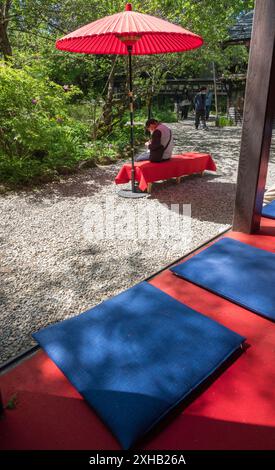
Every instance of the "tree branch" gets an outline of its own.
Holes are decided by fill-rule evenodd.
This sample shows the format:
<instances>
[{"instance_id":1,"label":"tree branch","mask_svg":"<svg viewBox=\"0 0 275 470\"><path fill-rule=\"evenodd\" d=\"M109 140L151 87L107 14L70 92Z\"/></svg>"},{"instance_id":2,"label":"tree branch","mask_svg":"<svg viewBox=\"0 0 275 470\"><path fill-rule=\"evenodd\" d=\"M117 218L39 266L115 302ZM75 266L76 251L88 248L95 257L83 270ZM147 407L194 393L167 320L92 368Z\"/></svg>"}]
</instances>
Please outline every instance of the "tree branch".
<instances>
[{"instance_id":1,"label":"tree branch","mask_svg":"<svg viewBox=\"0 0 275 470\"><path fill-rule=\"evenodd\" d=\"M14 28L10 28L9 31L12 32L17 31L17 32L29 34L38 37L40 37L51 42L55 43L55 39L53 39L49 37L44 36L40 34L32 32L32 31L22 29Z\"/></svg>"},{"instance_id":2,"label":"tree branch","mask_svg":"<svg viewBox=\"0 0 275 470\"><path fill-rule=\"evenodd\" d=\"M4 18L3 17L2 23L8 22L9 21L13 18L15 17L19 17L19 15L17 14L14 14L7 16Z\"/></svg>"},{"instance_id":3,"label":"tree branch","mask_svg":"<svg viewBox=\"0 0 275 470\"><path fill-rule=\"evenodd\" d=\"M6 17L10 9L12 2L12 0L6 0L3 5L1 9L3 18L7 18Z\"/></svg>"}]
</instances>

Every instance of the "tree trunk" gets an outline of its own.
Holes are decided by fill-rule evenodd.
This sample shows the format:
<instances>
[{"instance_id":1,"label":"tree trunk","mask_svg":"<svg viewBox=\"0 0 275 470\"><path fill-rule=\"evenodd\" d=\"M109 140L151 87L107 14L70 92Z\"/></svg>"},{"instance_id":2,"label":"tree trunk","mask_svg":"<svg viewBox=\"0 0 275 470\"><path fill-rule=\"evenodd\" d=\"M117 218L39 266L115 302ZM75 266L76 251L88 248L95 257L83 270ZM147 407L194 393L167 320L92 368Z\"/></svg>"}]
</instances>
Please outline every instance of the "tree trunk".
<instances>
[{"instance_id":1,"label":"tree trunk","mask_svg":"<svg viewBox=\"0 0 275 470\"><path fill-rule=\"evenodd\" d=\"M116 59L115 55L113 58L112 65L112 69L109 77L107 95L103 110L103 123L106 128L107 132L111 132L112 124L112 119L113 115L112 110L113 101L114 89L114 82L115 70L114 63Z\"/></svg>"},{"instance_id":2,"label":"tree trunk","mask_svg":"<svg viewBox=\"0 0 275 470\"><path fill-rule=\"evenodd\" d=\"M5 2L1 2L0 5L0 51L3 55L5 60L8 60L12 55L12 49L7 32L9 22L8 17L8 16L12 1L10 0L6 0Z\"/></svg>"},{"instance_id":3,"label":"tree trunk","mask_svg":"<svg viewBox=\"0 0 275 470\"><path fill-rule=\"evenodd\" d=\"M7 33L7 28L4 26L7 26L0 23L0 50L3 55L5 60L9 60L7 59L12 56L12 50Z\"/></svg>"},{"instance_id":4,"label":"tree trunk","mask_svg":"<svg viewBox=\"0 0 275 470\"><path fill-rule=\"evenodd\" d=\"M147 99L147 118L148 120L152 118L152 95L150 95Z\"/></svg>"}]
</instances>

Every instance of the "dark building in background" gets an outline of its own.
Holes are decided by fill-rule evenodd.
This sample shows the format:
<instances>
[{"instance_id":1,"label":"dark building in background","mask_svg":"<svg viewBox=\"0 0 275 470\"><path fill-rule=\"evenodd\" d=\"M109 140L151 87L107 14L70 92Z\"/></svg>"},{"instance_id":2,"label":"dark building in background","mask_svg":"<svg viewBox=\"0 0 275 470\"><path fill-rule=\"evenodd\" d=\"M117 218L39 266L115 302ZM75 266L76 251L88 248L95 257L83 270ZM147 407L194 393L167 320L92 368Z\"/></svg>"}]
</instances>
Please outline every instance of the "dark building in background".
<instances>
[{"instance_id":1,"label":"dark building in background","mask_svg":"<svg viewBox=\"0 0 275 470\"><path fill-rule=\"evenodd\" d=\"M244 105L244 100L246 81L246 72L240 73L232 71L231 75L225 78L221 77L227 92L227 115L237 124L242 124L243 111ZM254 10L245 13L241 13L234 26L229 29L229 39L223 43L222 47L225 48L231 46L241 45L246 46L249 51L252 30Z\"/></svg>"}]
</instances>

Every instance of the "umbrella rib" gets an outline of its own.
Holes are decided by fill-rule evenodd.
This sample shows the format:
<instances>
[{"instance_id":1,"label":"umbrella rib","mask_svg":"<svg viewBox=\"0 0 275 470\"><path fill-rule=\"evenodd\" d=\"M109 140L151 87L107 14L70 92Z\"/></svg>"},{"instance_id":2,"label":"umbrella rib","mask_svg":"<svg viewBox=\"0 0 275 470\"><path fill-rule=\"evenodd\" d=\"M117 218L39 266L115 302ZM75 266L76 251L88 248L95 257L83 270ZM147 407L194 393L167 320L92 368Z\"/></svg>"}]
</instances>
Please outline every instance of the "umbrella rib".
<instances>
[{"instance_id":1,"label":"umbrella rib","mask_svg":"<svg viewBox=\"0 0 275 470\"><path fill-rule=\"evenodd\" d=\"M187 35L186 39L186 43L189 50L190 47L190 41Z\"/></svg>"},{"instance_id":2,"label":"umbrella rib","mask_svg":"<svg viewBox=\"0 0 275 470\"><path fill-rule=\"evenodd\" d=\"M150 35L146 35L146 39L148 46L148 47L150 54L152 54L154 50L153 47L153 42L151 37L150 39ZM155 50L159 51L158 50L158 44L159 43L155 44Z\"/></svg>"},{"instance_id":3,"label":"umbrella rib","mask_svg":"<svg viewBox=\"0 0 275 470\"><path fill-rule=\"evenodd\" d=\"M138 17L134 17L133 20L135 24L137 31L139 31L144 34L145 32L150 31L150 25L148 25L148 23L143 17L139 15ZM144 31L142 31L142 27L143 25ZM152 28L151 29L152 31Z\"/></svg>"},{"instance_id":4,"label":"umbrella rib","mask_svg":"<svg viewBox=\"0 0 275 470\"><path fill-rule=\"evenodd\" d=\"M120 21L121 16L119 15L121 14L116 14L114 15L109 16L111 17L107 17L107 21L102 21L102 23L98 31L96 31L96 34L102 34L112 32L116 26ZM101 19L104 20L104 19L105 18Z\"/></svg>"},{"instance_id":5,"label":"umbrella rib","mask_svg":"<svg viewBox=\"0 0 275 470\"><path fill-rule=\"evenodd\" d=\"M151 54L152 52L152 38L151 41L149 35L144 35L142 39L143 41L144 46L144 50L146 50L148 54Z\"/></svg>"},{"instance_id":6,"label":"umbrella rib","mask_svg":"<svg viewBox=\"0 0 275 470\"><path fill-rule=\"evenodd\" d=\"M177 43L175 47L173 46L173 42L172 35L165 34L160 37L159 46L160 44L160 50L164 49L163 48L162 44L163 45L165 46L167 52L174 52L177 47Z\"/></svg>"},{"instance_id":7,"label":"umbrella rib","mask_svg":"<svg viewBox=\"0 0 275 470\"><path fill-rule=\"evenodd\" d=\"M173 38L172 34L168 39L169 44L171 49L174 50L178 50L179 48L179 40L180 38L177 38L175 35ZM182 38L183 39L184 39L184 46L185 44L185 39L186 38Z\"/></svg>"},{"instance_id":8,"label":"umbrella rib","mask_svg":"<svg viewBox=\"0 0 275 470\"><path fill-rule=\"evenodd\" d=\"M87 50L89 45L87 37L84 37L77 46L76 50L78 50L85 53Z\"/></svg>"},{"instance_id":9,"label":"umbrella rib","mask_svg":"<svg viewBox=\"0 0 275 470\"><path fill-rule=\"evenodd\" d=\"M116 30L117 25L119 25L120 27L119 29L121 30L121 26L123 26L120 24L124 22L123 21L121 17L119 17L112 27L112 31L111 31L114 35L115 31L120 32Z\"/></svg>"}]
</instances>

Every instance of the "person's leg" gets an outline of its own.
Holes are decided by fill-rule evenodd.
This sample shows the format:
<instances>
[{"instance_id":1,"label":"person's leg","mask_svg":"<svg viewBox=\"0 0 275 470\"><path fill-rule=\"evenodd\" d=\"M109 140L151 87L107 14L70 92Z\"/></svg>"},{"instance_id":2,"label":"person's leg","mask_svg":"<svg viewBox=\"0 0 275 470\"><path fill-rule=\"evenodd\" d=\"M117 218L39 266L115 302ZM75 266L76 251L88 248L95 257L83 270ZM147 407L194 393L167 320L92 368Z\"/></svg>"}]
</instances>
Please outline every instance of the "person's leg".
<instances>
[{"instance_id":1,"label":"person's leg","mask_svg":"<svg viewBox=\"0 0 275 470\"><path fill-rule=\"evenodd\" d=\"M197 130L200 122L200 113L201 112L197 111L195 113L195 126Z\"/></svg>"},{"instance_id":2,"label":"person's leg","mask_svg":"<svg viewBox=\"0 0 275 470\"><path fill-rule=\"evenodd\" d=\"M147 152L144 152L135 158L135 160L136 162L149 160L150 153L146 151Z\"/></svg>"},{"instance_id":3,"label":"person's leg","mask_svg":"<svg viewBox=\"0 0 275 470\"><path fill-rule=\"evenodd\" d=\"M203 109L201 112L201 119L203 127L204 128L208 127L206 125L205 111Z\"/></svg>"}]
</instances>

